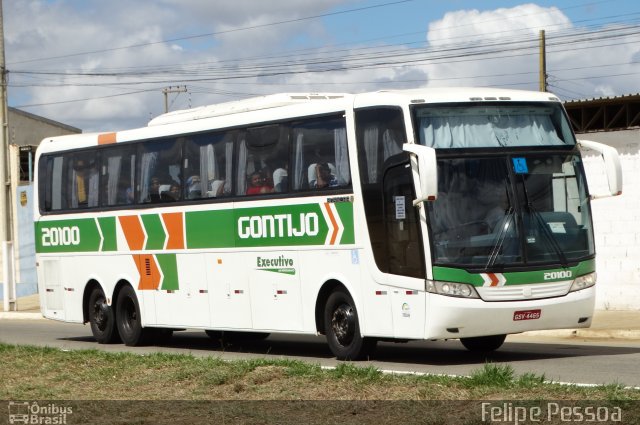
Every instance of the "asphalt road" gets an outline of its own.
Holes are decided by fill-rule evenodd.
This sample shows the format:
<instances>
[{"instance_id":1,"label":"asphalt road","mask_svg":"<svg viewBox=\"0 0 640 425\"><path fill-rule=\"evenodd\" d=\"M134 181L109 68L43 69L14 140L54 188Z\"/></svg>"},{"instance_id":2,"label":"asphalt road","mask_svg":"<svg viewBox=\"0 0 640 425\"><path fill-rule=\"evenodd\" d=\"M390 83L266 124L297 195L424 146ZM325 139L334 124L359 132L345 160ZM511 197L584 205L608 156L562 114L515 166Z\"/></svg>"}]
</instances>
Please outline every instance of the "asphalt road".
<instances>
[{"instance_id":1,"label":"asphalt road","mask_svg":"<svg viewBox=\"0 0 640 425\"><path fill-rule=\"evenodd\" d=\"M457 340L413 342L403 344L380 343L374 360L356 363L365 366L371 366L387 371L456 375L468 375L488 362L510 364L518 375L529 372L545 376L548 381L584 384L621 384L640 388L640 341L618 340L581 341L558 338L527 337L514 335L509 337L501 348L490 355L479 355L468 352ZM167 344L144 347L127 347L122 344L100 345L93 340L89 326L63 323L46 320L1 320L0 325L0 341L6 343L58 347L62 349L99 349L112 352L126 351L138 353L158 352L187 353L196 356L216 356L226 359L245 359L259 357L296 359L330 367L338 364L326 345L324 337L281 335L274 334L265 340L245 342L222 346L219 341L210 340L202 331L177 331Z\"/></svg>"}]
</instances>

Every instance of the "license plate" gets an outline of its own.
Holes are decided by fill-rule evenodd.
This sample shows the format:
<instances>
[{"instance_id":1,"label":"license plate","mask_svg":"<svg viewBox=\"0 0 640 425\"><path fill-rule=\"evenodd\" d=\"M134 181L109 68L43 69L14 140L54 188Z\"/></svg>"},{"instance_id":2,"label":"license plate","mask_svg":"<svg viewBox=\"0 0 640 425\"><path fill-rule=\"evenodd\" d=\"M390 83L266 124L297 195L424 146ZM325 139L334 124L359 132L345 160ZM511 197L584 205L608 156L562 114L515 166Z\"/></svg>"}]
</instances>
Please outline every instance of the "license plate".
<instances>
[{"instance_id":1,"label":"license plate","mask_svg":"<svg viewBox=\"0 0 640 425\"><path fill-rule=\"evenodd\" d=\"M514 312L513 319L513 321L529 320L533 320L538 319L541 317L541 309L536 309L534 310L530 310L518 311Z\"/></svg>"}]
</instances>

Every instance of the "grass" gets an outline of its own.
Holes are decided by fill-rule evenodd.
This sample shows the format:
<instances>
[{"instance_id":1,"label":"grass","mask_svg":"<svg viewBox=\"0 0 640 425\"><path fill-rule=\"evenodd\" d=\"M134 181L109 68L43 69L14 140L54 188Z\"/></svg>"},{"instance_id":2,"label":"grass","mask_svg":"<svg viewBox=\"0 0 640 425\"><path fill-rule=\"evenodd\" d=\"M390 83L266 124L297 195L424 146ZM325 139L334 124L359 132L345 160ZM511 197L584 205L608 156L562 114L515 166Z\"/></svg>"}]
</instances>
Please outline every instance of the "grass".
<instances>
[{"instance_id":1,"label":"grass","mask_svg":"<svg viewBox=\"0 0 640 425\"><path fill-rule=\"evenodd\" d=\"M291 360L276 360L258 359L238 361L226 361L216 357L196 357L185 355L159 353L144 355L129 353L111 353L95 350L62 351L58 349L0 344L0 400L35 399L79 400L344 400L479 400L483 399L528 400L640 400L640 390L626 388L616 383L594 387L583 387L548 383L543 376L528 373L517 377L511 365L487 363L468 377L416 376L384 374L374 367L351 363L342 363L333 369L323 369L318 365Z\"/></svg>"}]
</instances>

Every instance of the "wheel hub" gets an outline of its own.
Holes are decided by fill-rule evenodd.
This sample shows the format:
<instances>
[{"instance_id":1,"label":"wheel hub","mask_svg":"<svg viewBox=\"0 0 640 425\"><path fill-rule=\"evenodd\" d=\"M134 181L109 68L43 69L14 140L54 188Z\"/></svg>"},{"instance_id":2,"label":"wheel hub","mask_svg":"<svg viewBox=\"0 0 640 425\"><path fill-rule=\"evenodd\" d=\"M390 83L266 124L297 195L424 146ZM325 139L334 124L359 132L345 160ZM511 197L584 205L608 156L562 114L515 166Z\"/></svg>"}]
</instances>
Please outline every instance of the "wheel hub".
<instances>
[{"instance_id":1,"label":"wheel hub","mask_svg":"<svg viewBox=\"0 0 640 425\"><path fill-rule=\"evenodd\" d=\"M95 323L100 331L104 331L108 324L108 317L109 307L104 300L100 300L95 303L94 307L94 311Z\"/></svg>"},{"instance_id":2,"label":"wheel hub","mask_svg":"<svg viewBox=\"0 0 640 425\"><path fill-rule=\"evenodd\" d=\"M353 309L350 305L342 304L336 308L332 316L331 325L337 340L343 346L349 345L353 339L355 332L355 317Z\"/></svg>"}]
</instances>

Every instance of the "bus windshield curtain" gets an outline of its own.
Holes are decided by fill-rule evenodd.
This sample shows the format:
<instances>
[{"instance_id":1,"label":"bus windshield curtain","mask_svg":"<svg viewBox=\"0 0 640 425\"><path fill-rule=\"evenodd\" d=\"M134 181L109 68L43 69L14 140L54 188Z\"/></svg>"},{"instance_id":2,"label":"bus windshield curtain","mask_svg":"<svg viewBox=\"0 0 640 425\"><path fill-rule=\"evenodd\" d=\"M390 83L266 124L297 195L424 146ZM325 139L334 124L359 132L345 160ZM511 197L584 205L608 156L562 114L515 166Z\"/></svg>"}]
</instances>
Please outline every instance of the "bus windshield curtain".
<instances>
[{"instance_id":1,"label":"bus windshield curtain","mask_svg":"<svg viewBox=\"0 0 640 425\"><path fill-rule=\"evenodd\" d=\"M367 183L374 183L377 181L378 169L378 127L375 125L367 127L364 131L364 145L367 164L367 173L368 179Z\"/></svg>"},{"instance_id":2,"label":"bus windshield curtain","mask_svg":"<svg viewBox=\"0 0 640 425\"><path fill-rule=\"evenodd\" d=\"M294 174L293 189L298 190L302 188L305 181L306 181L305 176L306 169L304 159L304 135L302 129L295 129L294 132L295 147L294 156Z\"/></svg>"},{"instance_id":3,"label":"bus windshield curtain","mask_svg":"<svg viewBox=\"0 0 640 425\"><path fill-rule=\"evenodd\" d=\"M365 128L364 133L364 145L367 163L367 175L368 179L367 183L376 183L379 178L379 151L379 127L376 125ZM383 155L382 162L386 161L391 156L401 153L402 149L396 135L392 129L387 129L383 131L382 140L382 151Z\"/></svg>"},{"instance_id":4,"label":"bus windshield curtain","mask_svg":"<svg viewBox=\"0 0 640 425\"><path fill-rule=\"evenodd\" d=\"M564 143L558 136L549 115L537 114L530 115L522 114L520 115L482 115L431 117L420 117L420 143L433 148L463 148L486 147L527 146L564 145Z\"/></svg>"},{"instance_id":5,"label":"bus windshield curtain","mask_svg":"<svg viewBox=\"0 0 640 425\"><path fill-rule=\"evenodd\" d=\"M233 160L233 148L234 144L233 139L225 142L225 176L224 183L223 194L231 194L232 188L232 182Z\"/></svg>"},{"instance_id":6,"label":"bus windshield curtain","mask_svg":"<svg viewBox=\"0 0 640 425\"><path fill-rule=\"evenodd\" d=\"M219 178L216 165L216 157L214 147L212 144L207 144L200 147L200 186L201 196L205 196L207 192L211 187L212 183Z\"/></svg>"},{"instance_id":7,"label":"bus windshield curtain","mask_svg":"<svg viewBox=\"0 0 640 425\"><path fill-rule=\"evenodd\" d=\"M252 172L254 170L247 170L247 162L248 154L247 150L246 141L243 134L241 138L239 145L238 159L237 178L237 188L236 195L244 195L247 189L247 182L246 177L248 172Z\"/></svg>"},{"instance_id":8,"label":"bus windshield curtain","mask_svg":"<svg viewBox=\"0 0 640 425\"><path fill-rule=\"evenodd\" d=\"M116 205L118 202L117 195L118 197L118 190L120 179L121 168L121 164L122 156L112 156L107 158L107 174L108 178L107 185L107 205Z\"/></svg>"},{"instance_id":9,"label":"bus windshield curtain","mask_svg":"<svg viewBox=\"0 0 640 425\"><path fill-rule=\"evenodd\" d=\"M334 129L334 138L336 177L338 179L339 185L349 185L351 180L348 158L346 128L342 127Z\"/></svg>"},{"instance_id":10,"label":"bus windshield curtain","mask_svg":"<svg viewBox=\"0 0 640 425\"><path fill-rule=\"evenodd\" d=\"M150 198L150 191L151 173L155 170L156 163L158 156L158 152L143 152L141 159L141 165L140 194L139 203L148 202Z\"/></svg>"}]
</instances>

